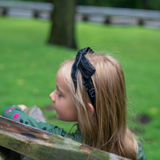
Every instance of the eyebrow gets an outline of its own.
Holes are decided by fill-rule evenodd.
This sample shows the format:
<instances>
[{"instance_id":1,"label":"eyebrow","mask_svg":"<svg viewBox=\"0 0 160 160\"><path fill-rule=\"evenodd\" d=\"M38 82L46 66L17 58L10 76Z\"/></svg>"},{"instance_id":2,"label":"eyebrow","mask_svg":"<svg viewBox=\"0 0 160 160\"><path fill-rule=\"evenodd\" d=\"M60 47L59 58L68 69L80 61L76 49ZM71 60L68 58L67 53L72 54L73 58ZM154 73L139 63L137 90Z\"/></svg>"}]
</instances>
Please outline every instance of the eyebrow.
<instances>
[{"instance_id":1,"label":"eyebrow","mask_svg":"<svg viewBox=\"0 0 160 160\"><path fill-rule=\"evenodd\" d=\"M56 83L56 86L57 90L63 94L65 93L60 89L58 85Z\"/></svg>"}]
</instances>

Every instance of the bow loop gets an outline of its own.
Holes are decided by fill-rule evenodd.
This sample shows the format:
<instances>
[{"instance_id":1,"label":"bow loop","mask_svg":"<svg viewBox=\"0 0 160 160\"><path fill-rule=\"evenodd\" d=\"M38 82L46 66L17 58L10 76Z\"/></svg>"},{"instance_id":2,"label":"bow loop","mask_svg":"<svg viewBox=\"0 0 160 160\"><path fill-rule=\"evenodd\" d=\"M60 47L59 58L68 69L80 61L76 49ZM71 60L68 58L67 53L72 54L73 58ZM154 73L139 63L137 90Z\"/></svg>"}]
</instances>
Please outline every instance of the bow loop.
<instances>
[{"instance_id":1,"label":"bow loop","mask_svg":"<svg viewBox=\"0 0 160 160\"><path fill-rule=\"evenodd\" d=\"M95 70L95 69L85 56L83 57L82 58L79 64L79 65L78 69L79 68L83 76L87 79L88 79L94 74Z\"/></svg>"}]
</instances>

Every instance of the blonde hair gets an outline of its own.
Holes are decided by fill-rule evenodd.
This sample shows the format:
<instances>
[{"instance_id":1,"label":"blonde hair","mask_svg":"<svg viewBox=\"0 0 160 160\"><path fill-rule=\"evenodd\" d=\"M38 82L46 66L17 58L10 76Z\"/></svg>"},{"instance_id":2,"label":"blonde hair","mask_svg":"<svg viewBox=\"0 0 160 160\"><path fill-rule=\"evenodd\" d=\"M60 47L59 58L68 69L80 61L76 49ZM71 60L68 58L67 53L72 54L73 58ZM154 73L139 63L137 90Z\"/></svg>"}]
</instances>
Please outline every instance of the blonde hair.
<instances>
[{"instance_id":1,"label":"blonde hair","mask_svg":"<svg viewBox=\"0 0 160 160\"><path fill-rule=\"evenodd\" d=\"M96 70L92 77L93 85L95 89L96 101L96 111L92 116L90 108L88 105L88 101L91 103L87 92L82 82L81 72L78 70L77 79L77 90L76 94L73 82L71 78L71 67L74 62L75 58L70 59L62 63L63 74L65 81L68 86L74 102L77 108L78 116L78 123L82 133L83 133L84 138L83 142L93 147L119 155L128 158L132 159L136 159L136 148L137 144L135 140L134 136L128 128L126 120L126 96L125 81L123 71L121 66L119 62L111 56L98 53L91 54L86 54L87 59L90 61Z\"/></svg>"}]
</instances>

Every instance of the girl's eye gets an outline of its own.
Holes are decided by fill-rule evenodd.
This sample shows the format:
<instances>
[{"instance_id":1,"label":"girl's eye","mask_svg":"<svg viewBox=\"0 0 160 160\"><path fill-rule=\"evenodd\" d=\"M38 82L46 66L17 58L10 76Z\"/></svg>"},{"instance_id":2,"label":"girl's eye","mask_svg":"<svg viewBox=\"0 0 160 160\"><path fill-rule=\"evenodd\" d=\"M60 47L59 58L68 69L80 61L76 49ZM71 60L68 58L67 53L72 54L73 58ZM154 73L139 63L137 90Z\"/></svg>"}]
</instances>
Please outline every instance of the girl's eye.
<instances>
[{"instance_id":1,"label":"girl's eye","mask_svg":"<svg viewBox=\"0 0 160 160\"><path fill-rule=\"evenodd\" d=\"M61 97L61 94L57 91L56 94L59 96L57 97Z\"/></svg>"}]
</instances>

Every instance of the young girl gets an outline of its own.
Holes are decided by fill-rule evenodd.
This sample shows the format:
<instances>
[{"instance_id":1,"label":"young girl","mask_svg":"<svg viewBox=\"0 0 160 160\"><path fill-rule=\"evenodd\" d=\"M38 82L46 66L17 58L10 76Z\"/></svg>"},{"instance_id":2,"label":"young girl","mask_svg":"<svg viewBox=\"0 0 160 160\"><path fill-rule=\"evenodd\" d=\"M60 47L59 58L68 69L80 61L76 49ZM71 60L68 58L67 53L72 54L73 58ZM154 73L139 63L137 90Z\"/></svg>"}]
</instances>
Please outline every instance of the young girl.
<instances>
[{"instance_id":1,"label":"young girl","mask_svg":"<svg viewBox=\"0 0 160 160\"><path fill-rule=\"evenodd\" d=\"M136 160L145 160L145 154L143 149L141 145L135 138L127 126L126 117L126 96L125 83L123 71L121 66L119 62L111 56L107 55L93 53L93 51L89 47L79 50L77 56L64 62L61 66L57 74L56 79L56 89L49 95L53 102L53 107L56 111L56 117L61 120L66 121L78 121L78 127L76 132L71 134L67 133L62 129L56 126L46 123L40 122L30 117L24 112L25 107L24 105L14 106L10 106L3 112L3 116L22 123L63 136L63 137L70 138L81 143L85 143L93 147L109 152L114 153L120 156Z\"/></svg>"}]
</instances>

